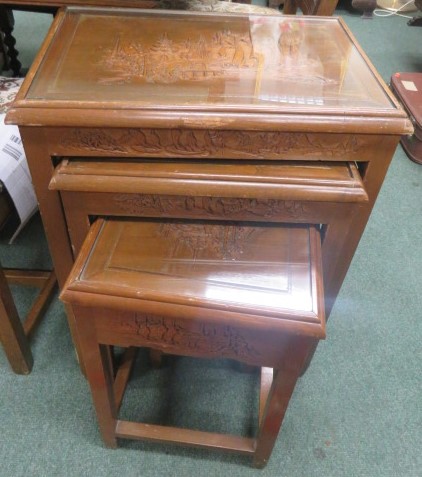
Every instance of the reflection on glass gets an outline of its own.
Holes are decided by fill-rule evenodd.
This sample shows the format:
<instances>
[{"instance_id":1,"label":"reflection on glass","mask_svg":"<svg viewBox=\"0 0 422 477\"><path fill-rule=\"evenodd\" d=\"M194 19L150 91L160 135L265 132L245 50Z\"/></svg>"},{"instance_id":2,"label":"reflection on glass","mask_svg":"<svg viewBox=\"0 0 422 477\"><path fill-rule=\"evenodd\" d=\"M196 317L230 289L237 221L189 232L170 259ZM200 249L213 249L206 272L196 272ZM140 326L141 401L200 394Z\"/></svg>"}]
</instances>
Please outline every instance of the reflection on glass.
<instances>
[{"instance_id":1,"label":"reflection on glass","mask_svg":"<svg viewBox=\"0 0 422 477\"><path fill-rule=\"evenodd\" d=\"M244 16L188 15L147 12L137 13L120 11L107 15L80 13L76 11L67 16L45 58L28 93L28 98L35 99L101 101L130 101L139 106L207 105L277 109L301 107L358 108L394 108L366 63L337 19L289 18L278 16Z\"/></svg>"}]
</instances>

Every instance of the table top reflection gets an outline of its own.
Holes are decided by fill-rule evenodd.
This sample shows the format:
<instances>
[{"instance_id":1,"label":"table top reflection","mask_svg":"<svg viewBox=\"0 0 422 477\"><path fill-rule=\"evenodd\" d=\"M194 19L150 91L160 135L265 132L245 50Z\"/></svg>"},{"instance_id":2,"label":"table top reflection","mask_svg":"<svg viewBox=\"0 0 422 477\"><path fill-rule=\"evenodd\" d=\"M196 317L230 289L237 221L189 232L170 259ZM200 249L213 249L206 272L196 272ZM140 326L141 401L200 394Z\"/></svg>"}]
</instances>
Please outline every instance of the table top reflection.
<instances>
[{"instance_id":1,"label":"table top reflection","mask_svg":"<svg viewBox=\"0 0 422 477\"><path fill-rule=\"evenodd\" d=\"M61 37L49 49L25 98L34 100L104 102L132 101L137 107L160 106L164 107L205 105L227 109L250 109L277 110L301 108L366 109L396 109L341 21L335 18L308 18L252 15L216 15L169 12L70 9L56 32Z\"/></svg>"}]
</instances>

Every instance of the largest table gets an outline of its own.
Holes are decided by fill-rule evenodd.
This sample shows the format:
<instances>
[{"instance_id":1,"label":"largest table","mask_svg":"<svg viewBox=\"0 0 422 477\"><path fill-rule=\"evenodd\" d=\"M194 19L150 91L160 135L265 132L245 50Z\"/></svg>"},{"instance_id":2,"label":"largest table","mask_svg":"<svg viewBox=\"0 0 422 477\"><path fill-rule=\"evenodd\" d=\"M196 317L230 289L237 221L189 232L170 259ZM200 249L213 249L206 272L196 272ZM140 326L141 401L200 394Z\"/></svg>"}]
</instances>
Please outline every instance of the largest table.
<instances>
[{"instance_id":1,"label":"largest table","mask_svg":"<svg viewBox=\"0 0 422 477\"><path fill-rule=\"evenodd\" d=\"M366 224L401 135L412 132L411 124L341 19L329 18L199 14L110 9L102 10L73 7L59 12L6 121L19 125L59 283L64 284L93 218L100 216L136 216L190 218L196 220L232 220L318 224L321 234L326 311L329 315ZM69 314L69 324L73 330L73 317ZM78 349L78 336L73 336Z\"/></svg>"}]
</instances>

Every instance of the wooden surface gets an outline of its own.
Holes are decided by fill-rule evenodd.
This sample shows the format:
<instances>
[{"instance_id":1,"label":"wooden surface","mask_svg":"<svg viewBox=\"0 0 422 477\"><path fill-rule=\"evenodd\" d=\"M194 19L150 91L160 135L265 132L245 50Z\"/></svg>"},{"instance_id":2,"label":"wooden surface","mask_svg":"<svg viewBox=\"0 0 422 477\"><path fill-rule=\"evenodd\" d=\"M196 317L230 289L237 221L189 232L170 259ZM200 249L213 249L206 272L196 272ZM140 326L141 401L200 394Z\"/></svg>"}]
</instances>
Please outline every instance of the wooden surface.
<instances>
[{"instance_id":1,"label":"wooden surface","mask_svg":"<svg viewBox=\"0 0 422 477\"><path fill-rule=\"evenodd\" d=\"M139 439L251 454L256 467L263 467L268 461L292 393L305 361L317 340L325 337L325 326L319 229L313 226L290 226L258 224L207 223L167 220L99 220L93 224L63 291L61 298L73 307L83 357L104 442L110 447L116 447L116 438ZM107 346L142 346L178 355L205 358L227 358L263 368L260 395L259 430L257 437L241 437L119 420L118 409L121 397L116 391L115 379L108 359Z\"/></svg>"},{"instance_id":2,"label":"wooden surface","mask_svg":"<svg viewBox=\"0 0 422 477\"><path fill-rule=\"evenodd\" d=\"M166 217L205 220L316 224L321 226L325 303L328 316L358 244L401 135L413 132L411 123L341 20L334 18L306 18L127 11L109 11L75 8L59 13L6 121L19 124L59 282L63 286L95 216ZM78 347L72 313L68 313L74 339Z\"/></svg>"}]
</instances>

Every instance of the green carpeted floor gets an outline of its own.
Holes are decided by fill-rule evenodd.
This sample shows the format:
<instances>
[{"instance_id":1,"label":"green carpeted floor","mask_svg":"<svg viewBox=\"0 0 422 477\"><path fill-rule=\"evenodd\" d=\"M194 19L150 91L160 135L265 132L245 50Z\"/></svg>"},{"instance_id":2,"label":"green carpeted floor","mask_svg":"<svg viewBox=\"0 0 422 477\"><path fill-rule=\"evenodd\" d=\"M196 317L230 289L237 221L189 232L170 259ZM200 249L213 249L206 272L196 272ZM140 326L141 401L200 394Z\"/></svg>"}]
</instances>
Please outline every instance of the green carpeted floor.
<instances>
[{"instance_id":1,"label":"green carpeted floor","mask_svg":"<svg viewBox=\"0 0 422 477\"><path fill-rule=\"evenodd\" d=\"M421 370L422 260L422 167L410 162L399 147L328 325L328 339L320 344L311 366L296 388L279 438L268 466L261 471L250 468L248 458L188 449L124 442L118 450L105 450L99 436L87 384L78 369L62 305L55 300L32 341L35 364L32 374L25 377L13 375L0 348L0 476L176 476L379 477L416 477L422 475L422 374ZM164 418L169 422L214 430L249 433L254 429L257 406L257 376L243 373L228 361L206 362L178 358L170 360L161 371L151 371L139 361L123 407L123 415L158 421ZM342 15L385 80L397 71L422 71L422 28L409 28L403 18L379 18L363 21L358 14L339 8L337 13ZM36 217L11 247L3 234L0 246L0 258L5 266L47 266L49 262L40 222ZM52 19L47 15L16 13L16 35L24 66L29 65ZM15 297L23 314L33 293L14 287ZM167 396L160 406L159 396Z\"/></svg>"}]
</instances>

